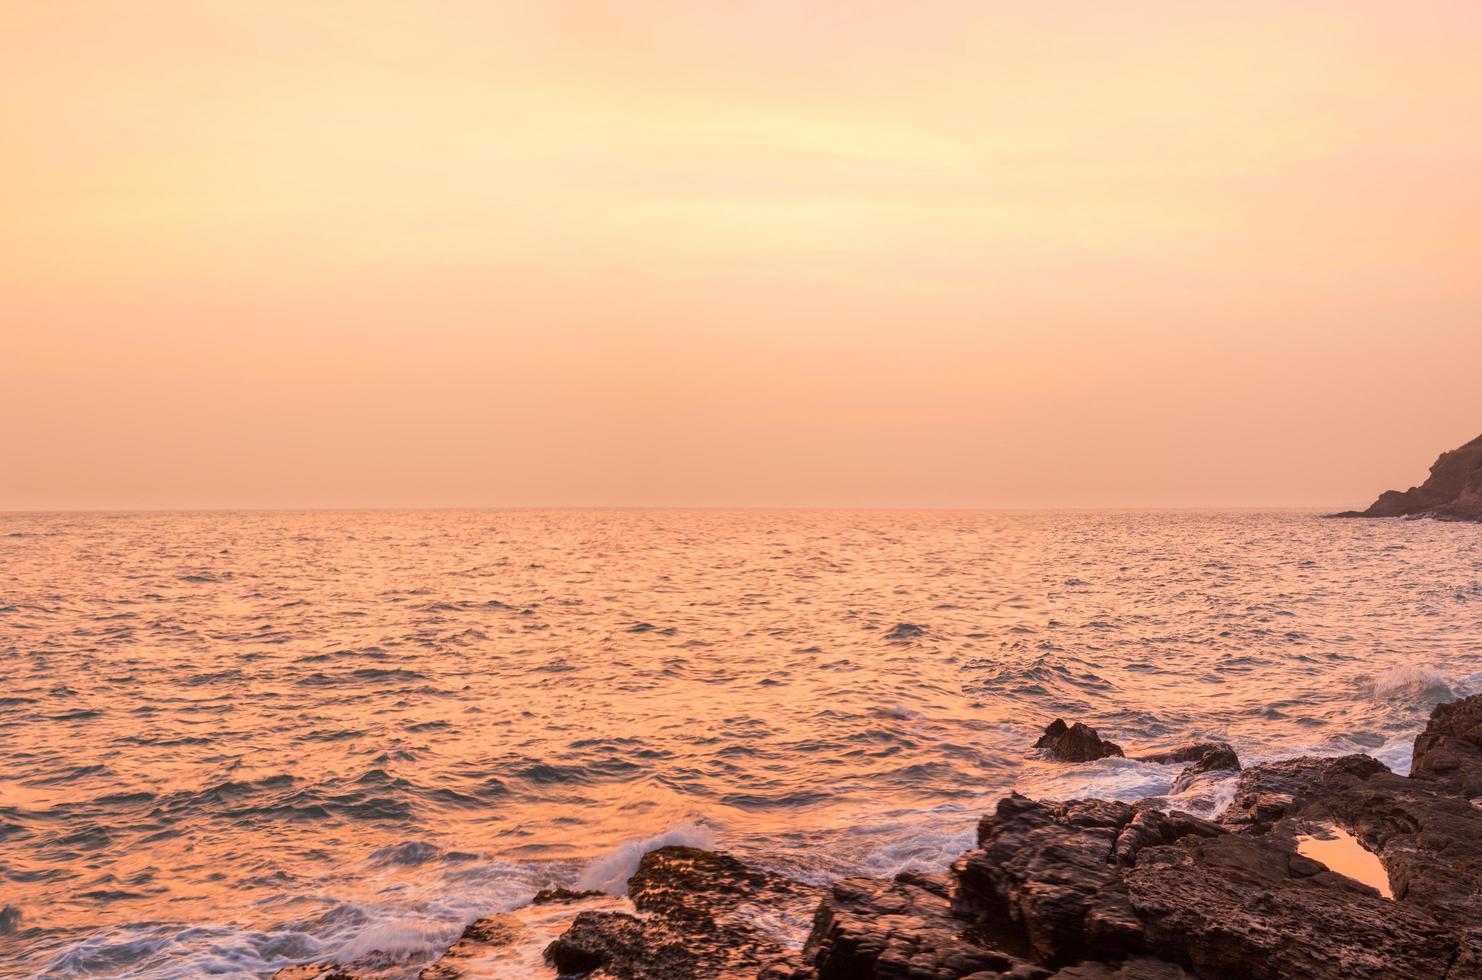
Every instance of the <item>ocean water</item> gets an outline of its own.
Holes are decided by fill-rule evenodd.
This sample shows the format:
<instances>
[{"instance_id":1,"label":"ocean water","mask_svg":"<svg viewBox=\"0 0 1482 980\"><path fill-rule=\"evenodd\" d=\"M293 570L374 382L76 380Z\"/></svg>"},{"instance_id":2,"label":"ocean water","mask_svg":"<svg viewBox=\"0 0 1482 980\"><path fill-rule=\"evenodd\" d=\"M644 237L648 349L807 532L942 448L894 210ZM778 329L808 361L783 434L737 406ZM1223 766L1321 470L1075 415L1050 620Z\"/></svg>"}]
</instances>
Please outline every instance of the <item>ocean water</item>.
<instances>
[{"instance_id":1,"label":"ocean water","mask_svg":"<svg viewBox=\"0 0 1482 980\"><path fill-rule=\"evenodd\" d=\"M522 906L537 888L558 883L619 890L645 847L674 842L723 847L759 864L812 878L941 866L969 844L977 815L1011 788L1048 797L1163 795L1179 769L1118 760L1070 768L1026 757L1039 730L1055 716L1087 721L1131 750L1209 736L1231 740L1245 760L1365 750L1404 770L1411 740L1435 702L1482 688L1482 527L1421 521L1327 521L1308 513L587 511L0 515L0 907L0 976L263 976L292 961L369 958L410 976L476 916ZM1187 805L1217 809L1218 790Z\"/></svg>"}]
</instances>

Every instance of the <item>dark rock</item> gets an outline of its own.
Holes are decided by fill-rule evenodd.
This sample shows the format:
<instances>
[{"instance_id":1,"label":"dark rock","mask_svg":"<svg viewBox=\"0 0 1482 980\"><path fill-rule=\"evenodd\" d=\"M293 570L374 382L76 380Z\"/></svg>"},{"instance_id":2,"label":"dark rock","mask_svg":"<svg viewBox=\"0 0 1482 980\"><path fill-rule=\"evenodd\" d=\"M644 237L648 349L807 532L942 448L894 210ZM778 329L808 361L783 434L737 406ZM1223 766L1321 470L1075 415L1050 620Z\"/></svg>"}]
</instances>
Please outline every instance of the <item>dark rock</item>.
<instances>
[{"instance_id":1,"label":"dark rock","mask_svg":"<svg viewBox=\"0 0 1482 980\"><path fill-rule=\"evenodd\" d=\"M297 965L281 968L273 974L273 980L363 980L362 975L346 968L335 964L314 964L312 965Z\"/></svg>"},{"instance_id":2,"label":"dark rock","mask_svg":"<svg viewBox=\"0 0 1482 980\"><path fill-rule=\"evenodd\" d=\"M1225 826L1259 834L1266 832L1296 804L1317 797L1338 787L1360 781L1380 772L1389 772L1385 766L1367 755L1354 754L1335 758L1305 757L1251 766L1241 772L1231 804L1220 817L1219 822Z\"/></svg>"},{"instance_id":3,"label":"dark rock","mask_svg":"<svg viewBox=\"0 0 1482 980\"><path fill-rule=\"evenodd\" d=\"M1324 793L1308 797L1277 830L1299 831L1304 823L1334 823L1347 829L1383 863L1397 900L1427 909L1441 918L1482 924L1482 810L1467 800L1447 791L1445 785L1383 771L1366 778L1331 786Z\"/></svg>"},{"instance_id":4,"label":"dark rock","mask_svg":"<svg viewBox=\"0 0 1482 980\"><path fill-rule=\"evenodd\" d=\"M754 976L767 965L785 958L786 950L778 937L761 929L746 912L748 906L803 922L816 906L825 889L752 869L727 855L685 847L665 847L646 854L628 885L628 895L644 918L617 912L584 911L545 951L546 960L563 974L580 974L601 968L603 976L633 980L683 980L698 978Z\"/></svg>"},{"instance_id":5,"label":"dark rock","mask_svg":"<svg viewBox=\"0 0 1482 980\"><path fill-rule=\"evenodd\" d=\"M1415 776L1438 780L1456 792L1469 797L1482 796L1482 696L1475 696L1437 706L1433 710L1425 730L1416 738L1411 773Z\"/></svg>"},{"instance_id":6,"label":"dark rock","mask_svg":"<svg viewBox=\"0 0 1482 980\"><path fill-rule=\"evenodd\" d=\"M607 893L596 890L572 890L561 887L540 890L531 900L531 905L571 904L595 898L605 897Z\"/></svg>"},{"instance_id":7,"label":"dark rock","mask_svg":"<svg viewBox=\"0 0 1482 980\"><path fill-rule=\"evenodd\" d=\"M1002 951L974 936L970 925L953 915L946 896L916 883L905 874L890 881L865 878L845 879L835 883L819 908L811 932L800 957L805 969L787 974L775 966L770 975L775 979L809 977L819 980L946 980L979 975L995 977L1007 974L1027 979L1048 977L1049 971Z\"/></svg>"},{"instance_id":8,"label":"dark rock","mask_svg":"<svg viewBox=\"0 0 1482 980\"><path fill-rule=\"evenodd\" d=\"M1138 761L1162 764L1197 763L1214 753L1227 753L1231 756L1235 755L1233 748L1226 742L1199 742L1163 750L1140 754L1132 757ZM1227 768L1239 769L1238 756L1235 765Z\"/></svg>"},{"instance_id":9,"label":"dark rock","mask_svg":"<svg viewBox=\"0 0 1482 980\"><path fill-rule=\"evenodd\" d=\"M1102 740L1094 729L1080 722L1067 726L1063 719L1056 718L1046 729L1044 733L1033 746L1037 749L1044 749L1049 757L1058 761L1077 763L1091 761L1110 756L1124 756L1123 750L1117 744Z\"/></svg>"},{"instance_id":10,"label":"dark rock","mask_svg":"<svg viewBox=\"0 0 1482 980\"><path fill-rule=\"evenodd\" d=\"M1146 957L1137 957L1118 964L1108 964L1092 961L1084 962L1055 972L1048 980L1187 980L1190 975L1178 965Z\"/></svg>"},{"instance_id":11,"label":"dark rock","mask_svg":"<svg viewBox=\"0 0 1482 980\"><path fill-rule=\"evenodd\" d=\"M0 935L11 935L19 931L22 920L22 915L20 909L14 906L7 905L0 909Z\"/></svg>"},{"instance_id":12,"label":"dark rock","mask_svg":"<svg viewBox=\"0 0 1482 980\"><path fill-rule=\"evenodd\" d=\"M608 973L614 976L695 977L699 966L696 957L679 944L650 941L643 920L625 913L584 911L578 914L566 931L544 950L544 959L561 975L584 975L600 968L610 966Z\"/></svg>"},{"instance_id":13,"label":"dark rock","mask_svg":"<svg viewBox=\"0 0 1482 980\"><path fill-rule=\"evenodd\" d=\"M1000 801L995 813L984 817L979 826L979 849L963 856L954 867L959 883L952 907L958 915L991 930L1003 941L1022 944L1027 954L1050 966L1070 965L1084 958L1115 959L1142 952L1142 925L1132 909L1120 868L1134 863L1143 848L1162 845L1188 835L1218 835L1225 832L1215 825L1183 814L1170 818L1156 811L1140 811L1126 804L1092 800L1049 806L1015 795Z\"/></svg>"},{"instance_id":14,"label":"dark rock","mask_svg":"<svg viewBox=\"0 0 1482 980\"><path fill-rule=\"evenodd\" d=\"M1333 517L1383 517L1428 516L1444 520L1482 521L1482 436L1456 449L1442 454L1432 466L1428 477L1423 484L1405 491L1386 491L1366 510L1361 512L1347 511Z\"/></svg>"},{"instance_id":15,"label":"dark rock","mask_svg":"<svg viewBox=\"0 0 1482 980\"><path fill-rule=\"evenodd\" d=\"M1192 785L1201 777L1211 773L1232 773L1240 771L1242 767L1237 755L1229 746L1214 747L1206 752L1191 765L1187 766L1174 780L1171 789L1174 794L1181 793Z\"/></svg>"},{"instance_id":16,"label":"dark rock","mask_svg":"<svg viewBox=\"0 0 1482 980\"><path fill-rule=\"evenodd\" d=\"M1144 848L1124 879L1130 905L1143 926L1143 949L1163 959L1179 963L1198 977L1263 979L1445 977L1459 947L1456 934L1426 911L1383 899L1372 889L1326 870L1322 865L1298 854L1290 842L1275 838L1224 834L1210 837L1190 835L1173 845Z\"/></svg>"}]
</instances>

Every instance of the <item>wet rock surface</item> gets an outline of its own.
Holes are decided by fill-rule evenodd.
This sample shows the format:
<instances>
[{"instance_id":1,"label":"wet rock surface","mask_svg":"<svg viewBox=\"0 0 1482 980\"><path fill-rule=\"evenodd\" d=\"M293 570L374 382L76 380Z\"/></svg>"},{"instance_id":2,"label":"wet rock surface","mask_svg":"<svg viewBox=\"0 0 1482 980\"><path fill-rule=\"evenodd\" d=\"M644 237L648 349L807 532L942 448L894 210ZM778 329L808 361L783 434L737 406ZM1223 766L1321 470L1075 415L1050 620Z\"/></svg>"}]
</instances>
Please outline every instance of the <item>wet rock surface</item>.
<instances>
[{"instance_id":1,"label":"wet rock surface","mask_svg":"<svg viewBox=\"0 0 1482 980\"><path fill-rule=\"evenodd\" d=\"M1091 799L1049 804L1010 794L979 822L976 846L942 873L905 873L890 879L845 878L824 889L753 869L726 855L679 846L646 854L627 888L635 913L574 908L571 924L544 952L550 975L637 980L758 977L764 980L1141 980L1324 978L1482 978L1482 809L1471 799L1482 697L1439 707L1417 742L1415 775L1401 777L1367 755L1291 759L1241 769L1231 806L1215 821L1139 804ZM1322 827L1342 827L1377 858L1388 875L1394 899L1299 852L1298 838ZM481 974L460 972L493 944L512 942L513 925L500 916L475 922L421 980L456 980ZM1142 758L1206 772L1233 772L1241 763L1223 743L1201 743ZM347 967L290 967L280 980L359 980ZM581 903L589 896L552 889L541 901ZM798 949L796 937L811 917L811 929ZM1067 736L1076 729L1061 722L1051 732ZM776 922L797 923L792 940Z\"/></svg>"},{"instance_id":2,"label":"wet rock surface","mask_svg":"<svg viewBox=\"0 0 1482 980\"><path fill-rule=\"evenodd\" d=\"M1001 949L993 937L979 936L973 926L954 915L948 895L949 879L903 874L892 880L861 878L844 879L834 884L820 906L808 939L796 963L775 965L761 976L770 980L830 980L834 978L917 978L983 976L1047 977L1050 972Z\"/></svg>"},{"instance_id":3,"label":"wet rock surface","mask_svg":"<svg viewBox=\"0 0 1482 980\"><path fill-rule=\"evenodd\" d=\"M1140 755L1135 757L1139 761L1167 764L1189 763L1172 782L1171 792L1175 794L1182 793L1204 777L1214 774L1226 775L1242 770L1242 765L1235 750L1226 742L1204 742L1179 747L1171 750Z\"/></svg>"},{"instance_id":4,"label":"wet rock surface","mask_svg":"<svg viewBox=\"0 0 1482 980\"><path fill-rule=\"evenodd\" d=\"M508 946L519 940L525 931L511 915L499 915L479 919L466 927L458 940L434 963L420 971L417 980L461 980L471 972L471 968L492 949Z\"/></svg>"},{"instance_id":5,"label":"wet rock surface","mask_svg":"<svg viewBox=\"0 0 1482 980\"><path fill-rule=\"evenodd\" d=\"M1439 705L1434 708L1426 728L1416 739L1412 765L1412 775L1438 780L1455 792L1471 798L1482 796L1482 701L1474 697Z\"/></svg>"},{"instance_id":6,"label":"wet rock surface","mask_svg":"<svg viewBox=\"0 0 1482 980\"><path fill-rule=\"evenodd\" d=\"M1067 726L1063 719L1055 719L1033 747L1044 750L1048 757L1057 761L1076 763L1092 761L1110 756L1124 756L1122 748L1114 743L1102 740L1094 729L1080 722Z\"/></svg>"},{"instance_id":7,"label":"wet rock surface","mask_svg":"<svg viewBox=\"0 0 1482 980\"><path fill-rule=\"evenodd\" d=\"M1332 515L1336 517L1402 517L1427 516L1442 520L1467 521L1482 521L1482 435L1455 450L1443 453L1431 467L1428 478L1419 486L1405 491L1386 491L1365 511L1350 511Z\"/></svg>"},{"instance_id":8,"label":"wet rock surface","mask_svg":"<svg viewBox=\"0 0 1482 980\"><path fill-rule=\"evenodd\" d=\"M979 823L978 847L959 858L946 882L845 880L825 899L807 943L790 969L775 965L766 977L782 980L907 977L934 980L969 977L1145 978L1482 977L1482 811L1459 792L1455 765L1400 777L1369 756L1306 758L1253 766L1240 772L1233 803L1218 822L1116 801L1088 800L1049 804L1010 795ZM1395 901L1297 852L1296 835L1322 823L1345 826L1379 858L1390 875ZM1465 757L1471 742L1482 698L1438 711L1417 746L1437 745ZM1239 771L1239 758L1222 743L1206 743L1140 757L1165 764L1188 762L1191 773ZM1064 724L1052 727L1051 738L1072 731Z\"/></svg>"},{"instance_id":9,"label":"wet rock surface","mask_svg":"<svg viewBox=\"0 0 1482 980\"><path fill-rule=\"evenodd\" d=\"M727 855L686 847L666 847L647 853L628 885L628 895L641 917L618 912L581 912L568 930L546 949L546 961L561 975L594 975L628 979L752 977L787 953L780 936L757 925L760 920L779 918L806 922L826 890L752 869Z\"/></svg>"}]
</instances>

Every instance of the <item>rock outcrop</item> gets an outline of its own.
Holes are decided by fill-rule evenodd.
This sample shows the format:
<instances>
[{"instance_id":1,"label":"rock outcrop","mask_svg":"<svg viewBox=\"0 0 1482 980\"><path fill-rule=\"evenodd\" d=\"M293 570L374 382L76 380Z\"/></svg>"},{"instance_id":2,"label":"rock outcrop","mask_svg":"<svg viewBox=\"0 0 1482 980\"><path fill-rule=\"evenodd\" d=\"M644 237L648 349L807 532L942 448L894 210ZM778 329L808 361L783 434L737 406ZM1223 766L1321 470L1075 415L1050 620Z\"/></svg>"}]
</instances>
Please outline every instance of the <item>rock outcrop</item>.
<instances>
[{"instance_id":1,"label":"rock outcrop","mask_svg":"<svg viewBox=\"0 0 1482 980\"><path fill-rule=\"evenodd\" d=\"M1102 740L1094 729L1080 722L1067 726L1063 719L1056 718L1046 729L1043 735L1036 741L1034 748L1043 749L1049 758L1065 762L1087 762L1111 756L1122 757L1124 753L1121 747L1114 743Z\"/></svg>"},{"instance_id":2,"label":"rock outcrop","mask_svg":"<svg viewBox=\"0 0 1482 980\"><path fill-rule=\"evenodd\" d=\"M1404 491L1386 490L1367 510L1342 512L1334 517L1404 517L1427 516L1442 520L1465 521L1482 521L1482 436L1456 449L1443 453L1432 466L1428 477L1420 486Z\"/></svg>"},{"instance_id":3,"label":"rock outcrop","mask_svg":"<svg viewBox=\"0 0 1482 980\"><path fill-rule=\"evenodd\" d=\"M1206 776L1227 776L1242 769L1242 765L1235 750L1226 742L1202 742L1182 746L1173 749L1143 754L1133 757L1138 761L1166 764L1189 763L1172 782L1171 792L1175 794L1182 793Z\"/></svg>"},{"instance_id":4,"label":"rock outcrop","mask_svg":"<svg viewBox=\"0 0 1482 980\"><path fill-rule=\"evenodd\" d=\"M890 879L846 878L825 889L753 869L726 855L675 846L646 854L627 889L636 914L593 910L586 895L553 890L543 900L572 903L573 920L544 953L552 976L640 980L707 978L782 980L1263 980L1395 977L1482 980L1482 805L1482 695L1438 707L1416 742L1414 774L1401 777L1367 755L1296 759L1245 767L1224 743L1204 743L1141 757L1199 772L1239 772L1232 804L1216 821L1126 802L1091 800L1048 803L1010 794L979 822L977 844L944 873L905 873ZM1305 856L1303 842L1338 827L1379 860L1394 898ZM463 970L485 950L511 941L514 927L499 916L475 922L441 960L421 971L425 980L480 976ZM1047 736L1061 740L1093 760L1113 754L1092 730L1057 721ZM282 980L362 980L352 968L327 965L288 968ZM812 925L800 949L789 945L777 924L805 920L811 910Z\"/></svg>"},{"instance_id":5,"label":"rock outcrop","mask_svg":"<svg viewBox=\"0 0 1482 980\"><path fill-rule=\"evenodd\" d=\"M824 889L752 869L727 855L686 847L665 847L646 854L628 885L628 895L640 916L617 912L582 911L568 930L546 948L545 959L560 976L586 975L599 970L601 976L629 980L678 980L682 978L755 977L763 967L782 957L786 951L779 937L756 924L763 915L804 921L821 899Z\"/></svg>"},{"instance_id":6,"label":"rock outcrop","mask_svg":"<svg viewBox=\"0 0 1482 980\"><path fill-rule=\"evenodd\" d=\"M1413 756L1412 775L1436 779L1446 783L1453 791L1471 798L1482 796L1482 700L1475 697L1435 706L1426 728L1416 739Z\"/></svg>"}]
</instances>

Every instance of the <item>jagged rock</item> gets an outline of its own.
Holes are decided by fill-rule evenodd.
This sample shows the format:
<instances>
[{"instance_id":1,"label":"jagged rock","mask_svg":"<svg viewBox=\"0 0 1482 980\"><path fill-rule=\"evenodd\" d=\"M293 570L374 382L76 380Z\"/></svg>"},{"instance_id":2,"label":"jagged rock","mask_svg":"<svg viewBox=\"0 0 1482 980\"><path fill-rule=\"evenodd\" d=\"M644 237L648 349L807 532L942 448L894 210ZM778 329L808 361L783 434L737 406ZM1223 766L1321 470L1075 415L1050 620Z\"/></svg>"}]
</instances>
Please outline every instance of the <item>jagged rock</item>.
<instances>
[{"instance_id":1,"label":"jagged rock","mask_svg":"<svg viewBox=\"0 0 1482 980\"><path fill-rule=\"evenodd\" d=\"M1202 777L1212 773L1228 774L1240 771L1242 767L1237 755L1230 746L1222 745L1210 748L1183 770L1173 781L1171 791L1176 794L1185 791Z\"/></svg>"},{"instance_id":2,"label":"jagged rock","mask_svg":"<svg viewBox=\"0 0 1482 980\"><path fill-rule=\"evenodd\" d=\"M1289 841L1224 833L1213 837L1188 836L1173 845L1145 848L1124 878L1132 910L1143 924L1143 949L1163 959L1179 963L1198 976L1282 980L1286 978L1353 978L1444 977L1456 954L1458 939L1452 931L1427 912L1380 898L1375 890L1327 870L1321 864L1299 855Z\"/></svg>"},{"instance_id":3,"label":"jagged rock","mask_svg":"<svg viewBox=\"0 0 1482 980\"><path fill-rule=\"evenodd\" d=\"M590 899L605 897L607 893L597 890L573 890L561 887L540 890L531 900L531 905L570 904L580 902Z\"/></svg>"},{"instance_id":4,"label":"jagged rock","mask_svg":"<svg viewBox=\"0 0 1482 980\"><path fill-rule=\"evenodd\" d=\"M804 968L790 973L775 967L766 976L771 980L814 978L821 980L954 980L968 976L995 977L1007 975L1032 980L1047 977L1050 971L1002 951L972 935L969 925L953 915L945 893L946 883L903 874L892 880L856 878L837 881L821 904L800 958Z\"/></svg>"},{"instance_id":5,"label":"jagged rock","mask_svg":"<svg viewBox=\"0 0 1482 980\"><path fill-rule=\"evenodd\" d=\"M1366 510L1361 512L1349 511L1333 515L1337 517L1380 517L1427 516L1445 520L1482 521L1482 436L1454 450L1443 453L1432 466L1428 477L1423 484L1405 491L1386 491Z\"/></svg>"},{"instance_id":6,"label":"jagged rock","mask_svg":"<svg viewBox=\"0 0 1482 980\"><path fill-rule=\"evenodd\" d=\"M1199 742L1133 756L1134 760L1159 764L1196 763L1215 753L1228 753L1235 756L1233 748L1226 742ZM1238 756L1235 764L1232 768L1239 769Z\"/></svg>"},{"instance_id":7,"label":"jagged rock","mask_svg":"<svg viewBox=\"0 0 1482 980\"><path fill-rule=\"evenodd\" d=\"M1262 764L1244 769L1240 775L1231 804L1220 817L1220 824L1259 834L1266 832L1298 802L1317 796L1338 786L1365 779L1376 773L1389 771L1383 764L1366 755L1356 754L1331 758L1306 757Z\"/></svg>"},{"instance_id":8,"label":"jagged rock","mask_svg":"<svg viewBox=\"0 0 1482 980\"><path fill-rule=\"evenodd\" d=\"M644 918L617 912L582 911L567 930L547 947L545 959L563 974L581 974L601 968L603 976L633 980L686 980L690 978L753 977L769 963L785 958L781 939L755 925L752 910L806 921L825 889L754 870L726 855L685 847L666 847L647 853L628 885L628 895Z\"/></svg>"},{"instance_id":9,"label":"jagged rock","mask_svg":"<svg viewBox=\"0 0 1482 980\"><path fill-rule=\"evenodd\" d=\"M1046 728L1044 733L1033 746L1037 749L1044 749L1049 757L1058 761L1074 763L1092 761L1110 756L1123 757L1123 750L1117 744L1102 740L1096 731L1083 723L1077 722L1069 727L1062 719L1057 718Z\"/></svg>"},{"instance_id":10,"label":"jagged rock","mask_svg":"<svg viewBox=\"0 0 1482 980\"><path fill-rule=\"evenodd\" d=\"M959 882L952 909L960 916L998 934L1014 937L1040 962L1052 966L1069 965L1086 958L1118 959L1142 952L1142 925L1133 911L1119 866L1132 865L1144 847L1164 844L1189 834L1208 835L1224 833L1216 825L1182 814L1170 818L1156 811L1140 811L1124 803L1091 800L1048 806L1015 794L1000 801L995 812L983 818L979 826L979 849L963 856L953 867Z\"/></svg>"},{"instance_id":11,"label":"jagged rock","mask_svg":"<svg viewBox=\"0 0 1482 980\"><path fill-rule=\"evenodd\" d=\"M545 949L544 958L560 975L584 975L606 966L608 975L623 977L697 976L700 965L695 956L679 944L653 940L647 935L644 921L626 913L585 911L577 915L570 927Z\"/></svg>"},{"instance_id":12,"label":"jagged rock","mask_svg":"<svg viewBox=\"0 0 1482 980\"><path fill-rule=\"evenodd\" d=\"M1482 697L1476 696L1435 706L1425 729L1415 740L1411 775L1440 780L1454 791L1469 797L1482 796Z\"/></svg>"}]
</instances>

